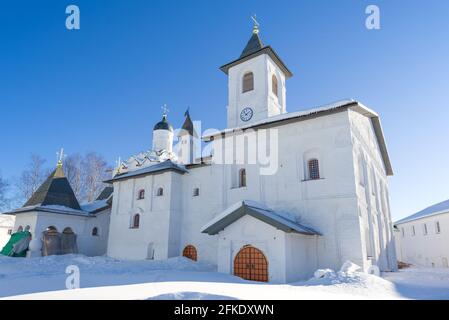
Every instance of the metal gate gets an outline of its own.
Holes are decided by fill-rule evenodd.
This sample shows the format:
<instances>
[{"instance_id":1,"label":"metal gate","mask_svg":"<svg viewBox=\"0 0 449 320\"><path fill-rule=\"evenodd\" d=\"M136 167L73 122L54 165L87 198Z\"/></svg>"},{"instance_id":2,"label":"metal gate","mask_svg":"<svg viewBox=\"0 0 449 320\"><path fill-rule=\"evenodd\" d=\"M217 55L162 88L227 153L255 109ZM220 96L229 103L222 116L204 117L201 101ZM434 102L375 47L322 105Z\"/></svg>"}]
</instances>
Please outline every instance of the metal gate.
<instances>
[{"instance_id":1,"label":"metal gate","mask_svg":"<svg viewBox=\"0 0 449 320\"><path fill-rule=\"evenodd\" d=\"M264 254L258 249L254 247L250 246L246 246L238 252L234 260L234 274L239 277L248 280L263 282L268 282L268 263L266 258Z\"/></svg>"}]
</instances>

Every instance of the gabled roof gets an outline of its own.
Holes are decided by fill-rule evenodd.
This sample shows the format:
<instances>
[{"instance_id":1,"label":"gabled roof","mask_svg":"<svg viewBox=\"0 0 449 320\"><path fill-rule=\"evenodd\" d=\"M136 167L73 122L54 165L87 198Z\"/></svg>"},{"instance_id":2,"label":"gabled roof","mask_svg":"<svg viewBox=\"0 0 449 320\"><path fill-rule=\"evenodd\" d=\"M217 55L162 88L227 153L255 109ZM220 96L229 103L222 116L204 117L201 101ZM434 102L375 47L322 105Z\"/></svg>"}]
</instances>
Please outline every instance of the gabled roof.
<instances>
[{"instance_id":1,"label":"gabled roof","mask_svg":"<svg viewBox=\"0 0 449 320\"><path fill-rule=\"evenodd\" d=\"M206 141L211 141L213 137L220 136L237 132L241 132L251 128L253 129L273 127L298 121L302 121L343 111L350 109L363 115L371 119L374 131L376 136L386 173L389 176L393 175L393 171L386 144L380 120L378 114L361 103L352 99L348 99L335 102L330 104L307 110L292 112L270 117L254 122L250 124L234 128L229 128L206 135L201 138Z\"/></svg>"},{"instance_id":2,"label":"gabled roof","mask_svg":"<svg viewBox=\"0 0 449 320\"><path fill-rule=\"evenodd\" d=\"M171 160L166 160L166 161L156 164L137 170L116 175L111 179L104 182L107 183L112 183L116 181L145 175L155 174L167 171L173 171L177 172L181 174L187 173L188 171L184 166L173 163Z\"/></svg>"},{"instance_id":3,"label":"gabled roof","mask_svg":"<svg viewBox=\"0 0 449 320\"><path fill-rule=\"evenodd\" d=\"M215 235L245 215L249 215L274 227L287 233L297 233L307 235L319 235L321 234L309 227L300 224L284 216L280 213L272 210L262 204L252 201L245 200L237 203L225 210L202 228L201 232L211 235Z\"/></svg>"},{"instance_id":4,"label":"gabled roof","mask_svg":"<svg viewBox=\"0 0 449 320\"><path fill-rule=\"evenodd\" d=\"M449 198L448 200L441 202L426 208L418 212L400 220L394 223L395 225L404 223L412 221L419 219L428 217L439 214L445 213L449 213Z\"/></svg>"},{"instance_id":5,"label":"gabled roof","mask_svg":"<svg viewBox=\"0 0 449 320\"><path fill-rule=\"evenodd\" d=\"M71 186L69 182L65 176L61 165L58 166L25 204L23 207L40 206L61 206L77 210L81 210L80 206Z\"/></svg>"}]
</instances>

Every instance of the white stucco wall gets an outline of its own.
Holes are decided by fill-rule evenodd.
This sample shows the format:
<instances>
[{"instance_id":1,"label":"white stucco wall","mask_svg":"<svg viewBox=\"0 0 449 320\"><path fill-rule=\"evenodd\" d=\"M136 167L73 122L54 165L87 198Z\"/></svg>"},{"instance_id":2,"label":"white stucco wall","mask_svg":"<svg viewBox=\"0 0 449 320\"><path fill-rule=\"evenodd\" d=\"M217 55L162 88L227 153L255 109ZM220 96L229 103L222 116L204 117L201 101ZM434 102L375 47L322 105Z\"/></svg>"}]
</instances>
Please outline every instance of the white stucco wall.
<instances>
[{"instance_id":1,"label":"white stucco wall","mask_svg":"<svg viewBox=\"0 0 449 320\"><path fill-rule=\"evenodd\" d=\"M399 230L396 234L399 245L397 249L401 261L418 266L431 267L448 268L449 254L449 212L444 213L404 223L396 224ZM437 234L436 225L438 221L440 225L440 232ZM424 234L424 223L427 227L427 235ZM415 235L413 235L413 226L415 229Z\"/></svg>"},{"instance_id":2,"label":"white stucco wall","mask_svg":"<svg viewBox=\"0 0 449 320\"><path fill-rule=\"evenodd\" d=\"M12 232L14 228L15 218L14 216L0 214L0 251L9 240L10 238L9 230L10 231Z\"/></svg>"}]
</instances>

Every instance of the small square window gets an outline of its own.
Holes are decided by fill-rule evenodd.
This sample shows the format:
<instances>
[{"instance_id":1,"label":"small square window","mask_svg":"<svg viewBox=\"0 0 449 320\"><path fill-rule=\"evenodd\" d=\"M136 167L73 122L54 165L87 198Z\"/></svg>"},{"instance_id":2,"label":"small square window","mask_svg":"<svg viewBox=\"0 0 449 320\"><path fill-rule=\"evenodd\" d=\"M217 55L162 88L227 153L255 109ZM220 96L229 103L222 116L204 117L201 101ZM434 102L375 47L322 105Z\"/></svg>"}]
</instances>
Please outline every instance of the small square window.
<instances>
[{"instance_id":1,"label":"small square window","mask_svg":"<svg viewBox=\"0 0 449 320\"><path fill-rule=\"evenodd\" d=\"M11 235L12 233L12 229L8 229L7 233L9 234L7 235Z\"/></svg>"},{"instance_id":2,"label":"small square window","mask_svg":"<svg viewBox=\"0 0 449 320\"><path fill-rule=\"evenodd\" d=\"M200 192L199 188L194 188L193 191L193 196L195 197L199 196Z\"/></svg>"}]
</instances>

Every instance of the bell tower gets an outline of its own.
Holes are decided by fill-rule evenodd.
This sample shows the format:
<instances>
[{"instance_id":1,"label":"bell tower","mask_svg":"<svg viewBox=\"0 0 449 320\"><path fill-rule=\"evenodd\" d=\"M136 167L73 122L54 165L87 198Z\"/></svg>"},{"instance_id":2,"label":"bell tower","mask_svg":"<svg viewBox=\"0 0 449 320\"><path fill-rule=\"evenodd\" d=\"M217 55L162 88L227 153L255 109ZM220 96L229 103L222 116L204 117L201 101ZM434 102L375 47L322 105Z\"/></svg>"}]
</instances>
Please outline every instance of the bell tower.
<instances>
[{"instance_id":1,"label":"bell tower","mask_svg":"<svg viewBox=\"0 0 449 320\"><path fill-rule=\"evenodd\" d=\"M270 46L264 46L260 38L259 31L259 25L253 16L254 25L251 37L239 58L219 68L228 76L228 96L227 127L231 128L244 126L267 118L281 114L286 113L286 92L285 81L293 75Z\"/></svg>"}]
</instances>

